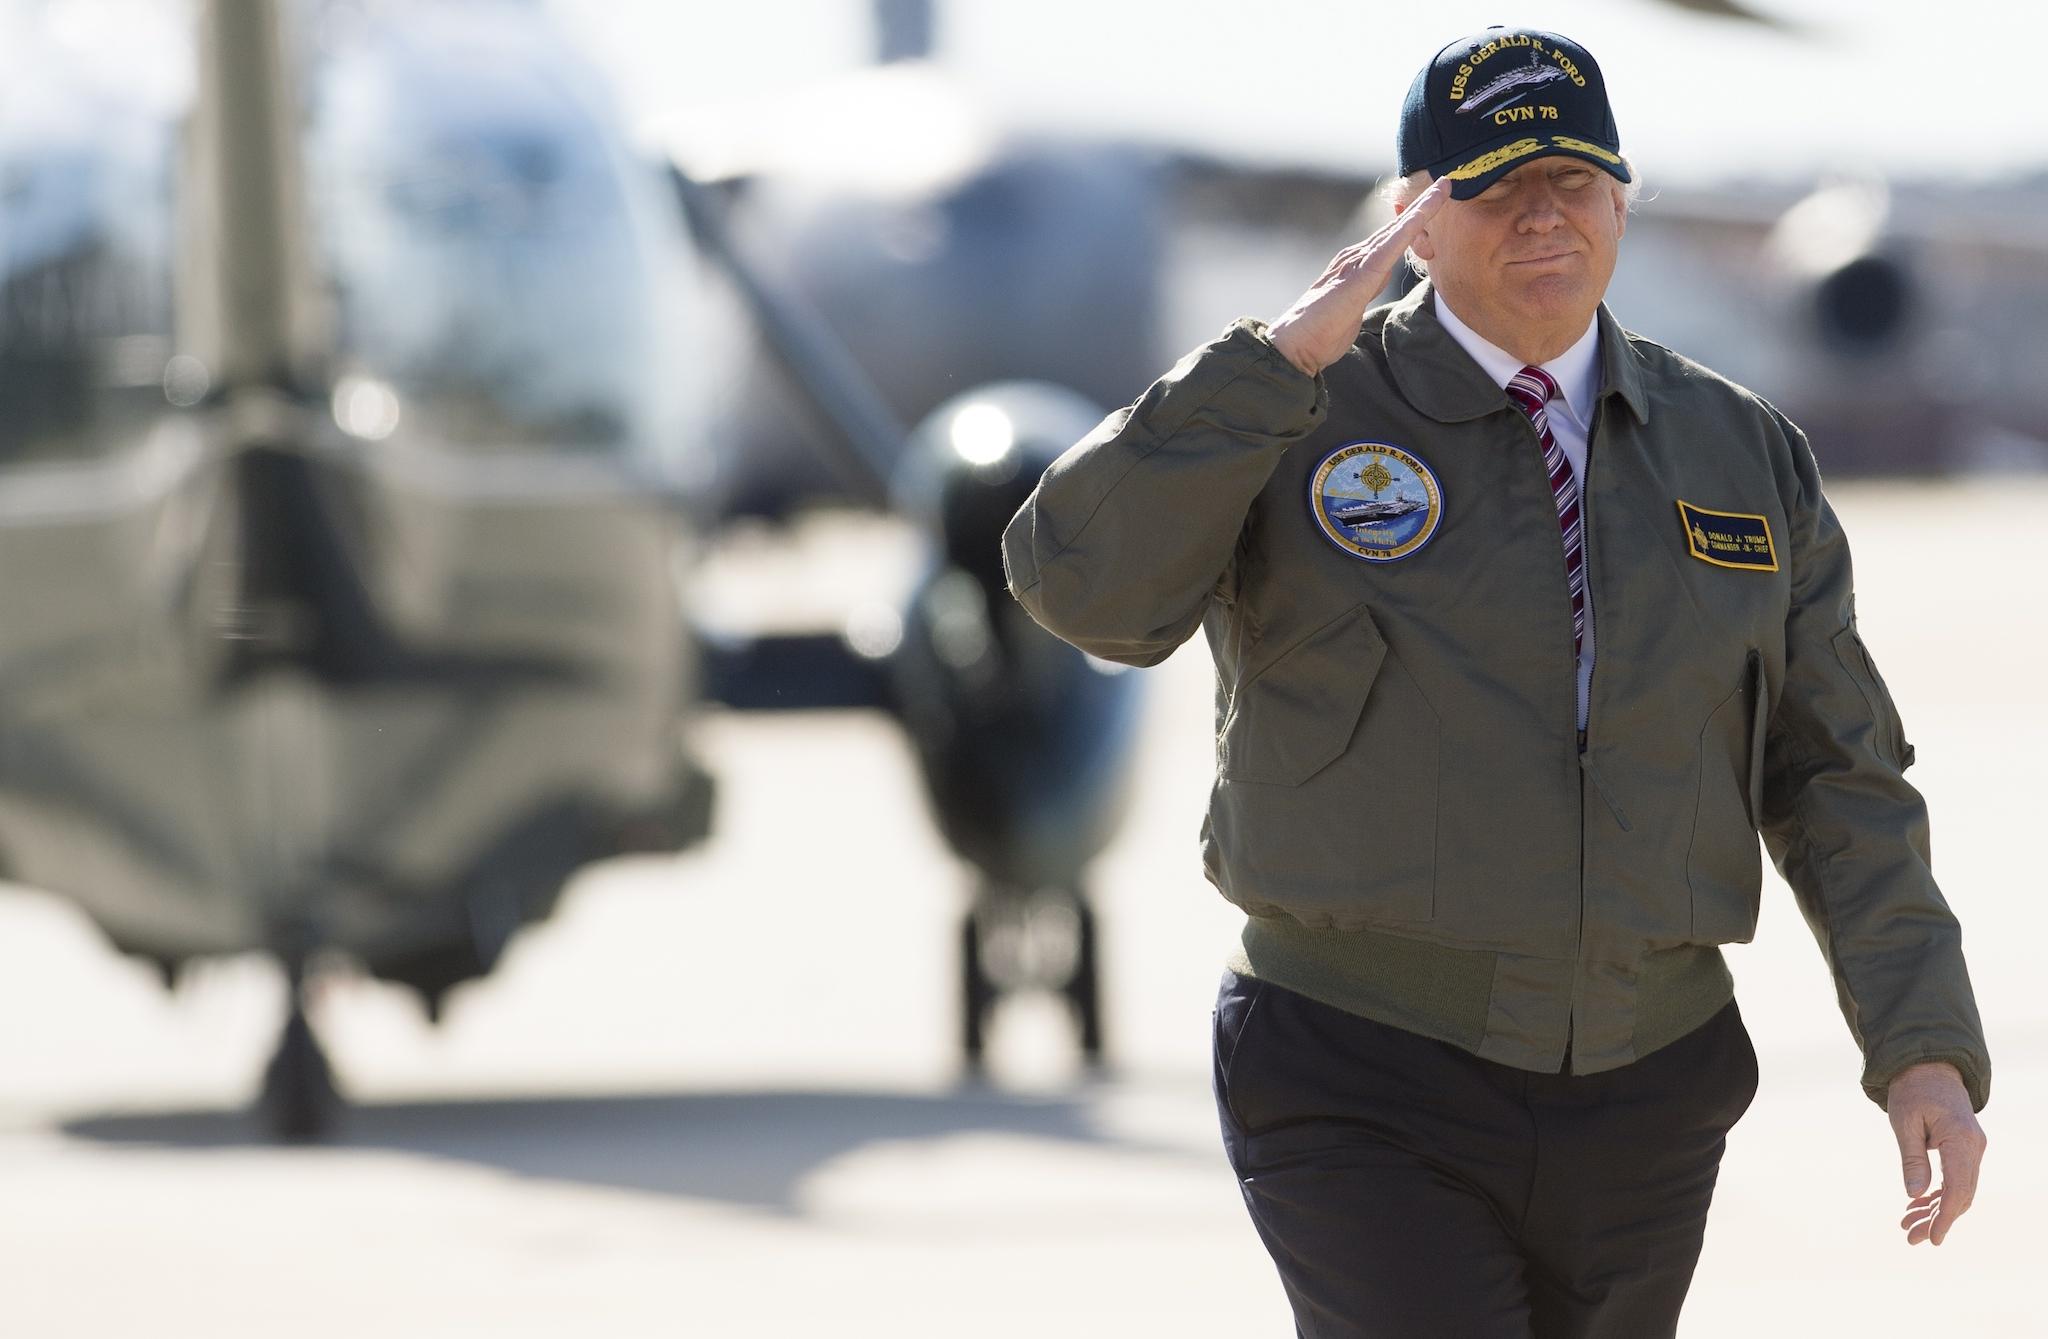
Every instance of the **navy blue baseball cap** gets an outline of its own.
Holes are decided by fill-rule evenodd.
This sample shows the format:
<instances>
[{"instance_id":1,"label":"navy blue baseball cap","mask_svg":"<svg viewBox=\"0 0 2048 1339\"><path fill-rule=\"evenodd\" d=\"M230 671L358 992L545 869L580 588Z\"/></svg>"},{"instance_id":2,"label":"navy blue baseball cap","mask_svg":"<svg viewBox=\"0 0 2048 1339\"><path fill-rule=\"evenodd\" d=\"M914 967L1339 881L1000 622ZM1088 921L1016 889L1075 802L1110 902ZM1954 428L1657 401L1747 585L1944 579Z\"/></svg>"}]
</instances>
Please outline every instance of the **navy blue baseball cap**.
<instances>
[{"instance_id":1,"label":"navy blue baseball cap","mask_svg":"<svg viewBox=\"0 0 2048 1339\"><path fill-rule=\"evenodd\" d=\"M1585 48L1553 32L1496 26L1445 45L1412 81L1403 109L1398 139L1398 167L1402 176L1420 170L1452 179L1451 197L1468 200L1526 161L1539 156L1566 155L1589 161L1624 182L1631 180L1599 68Z\"/></svg>"}]
</instances>

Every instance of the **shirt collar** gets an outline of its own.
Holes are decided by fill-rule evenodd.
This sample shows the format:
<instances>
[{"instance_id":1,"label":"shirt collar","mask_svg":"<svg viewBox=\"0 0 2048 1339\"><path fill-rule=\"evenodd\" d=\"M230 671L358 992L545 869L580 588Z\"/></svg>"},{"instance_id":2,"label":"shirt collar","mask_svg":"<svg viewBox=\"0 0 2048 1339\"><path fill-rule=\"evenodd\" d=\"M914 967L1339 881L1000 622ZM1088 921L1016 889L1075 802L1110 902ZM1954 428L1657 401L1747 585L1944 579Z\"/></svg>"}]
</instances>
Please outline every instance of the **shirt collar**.
<instances>
[{"instance_id":1,"label":"shirt collar","mask_svg":"<svg viewBox=\"0 0 2048 1339\"><path fill-rule=\"evenodd\" d=\"M1503 386L1494 382L1437 319L1433 285L1424 281L1383 309L1377 324L1369 320L1360 337L1376 345L1399 392L1421 412L1443 423L1468 422L1509 407ZM1641 424L1649 423L1651 403L1643 365L1646 356L1635 348L1635 339L1621 328L1603 302L1598 313L1599 397L1619 396Z\"/></svg>"},{"instance_id":2,"label":"shirt collar","mask_svg":"<svg viewBox=\"0 0 2048 1339\"><path fill-rule=\"evenodd\" d=\"M1599 322L1591 319L1586 330L1578 340L1559 356L1540 365L1553 378L1574 419L1583 425L1590 423L1593 405L1598 389ZM1433 292L1434 313L1444 328L1500 388L1505 388L1525 364L1472 330L1452 311L1439 290Z\"/></svg>"}]
</instances>

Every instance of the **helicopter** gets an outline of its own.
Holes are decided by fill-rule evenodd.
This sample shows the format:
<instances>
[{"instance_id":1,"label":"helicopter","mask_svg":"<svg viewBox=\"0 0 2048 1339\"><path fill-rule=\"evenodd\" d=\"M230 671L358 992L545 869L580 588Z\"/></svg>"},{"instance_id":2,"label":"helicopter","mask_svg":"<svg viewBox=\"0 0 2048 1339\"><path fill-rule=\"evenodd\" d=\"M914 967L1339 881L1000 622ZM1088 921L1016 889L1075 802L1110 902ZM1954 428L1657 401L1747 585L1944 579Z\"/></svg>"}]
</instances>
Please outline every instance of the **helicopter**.
<instances>
[{"instance_id":1,"label":"helicopter","mask_svg":"<svg viewBox=\"0 0 2048 1339\"><path fill-rule=\"evenodd\" d=\"M628 172L601 120L555 73L553 45L517 24L476 32L433 19L342 45L322 62L303 114L299 79L317 69L281 5L219 0L193 15L188 105L121 108L59 58L37 62L55 135L11 136L0 274L0 567L0 848L8 877L76 901L116 948L156 963L168 985L194 959L259 949L283 964L293 999L259 1103L279 1134L306 1138L325 1127L339 1095L306 1011L307 982L338 953L418 992L433 1017L456 984L489 971L519 927L547 915L568 875L595 858L684 846L708 832L712 786L685 744L695 662L671 566L684 535L662 495L683 473L689 402L658 377L688 306L665 298L685 273L660 192Z\"/></svg>"},{"instance_id":2,"label":"helicopter","mask_svg":"<svg viewBox=\"0 0 2048 1339\"><path fill-rule=\"evenodd\" d=\"M711 704L834 700L896 708L916 741L942 832L991 885L1020 891L966 920L963 1049L974 1059L995 996L1046 975L1026 920L1062 926L1070 952L1052 967L1092 1055L1101 1054L1099 953L1074 873L1114 831L1127 793L1135 688L1014 618L977 619L963 583L980 581L1015 493L1097 411L1064 387L1017 381L967 391L916 429L871 417L897 464L883 489L927 521L932 560L891 644L858 653L806 638L705 642L689 607L708 481L702 239L717 228L628 145L596 79L533 5L314 6L279 0L202 0L188 14L145 5L90 52L25 33L0 148L0 873L75 903L118 950L156 964L168 988L193 961L255 950L278 960L291 1002L256 1101L271 1130L289 1140L321 1136L344 1104L308 1010L312 985L342 962L415 991L432 1020L456 986L491 972L516 933L546 918L574 872L620 853L679 851L711 833L715 786L692 747L693 724ZM832 363L833 343L799 321L783 335L791 361Z\"/></svg>"}]
</instances>

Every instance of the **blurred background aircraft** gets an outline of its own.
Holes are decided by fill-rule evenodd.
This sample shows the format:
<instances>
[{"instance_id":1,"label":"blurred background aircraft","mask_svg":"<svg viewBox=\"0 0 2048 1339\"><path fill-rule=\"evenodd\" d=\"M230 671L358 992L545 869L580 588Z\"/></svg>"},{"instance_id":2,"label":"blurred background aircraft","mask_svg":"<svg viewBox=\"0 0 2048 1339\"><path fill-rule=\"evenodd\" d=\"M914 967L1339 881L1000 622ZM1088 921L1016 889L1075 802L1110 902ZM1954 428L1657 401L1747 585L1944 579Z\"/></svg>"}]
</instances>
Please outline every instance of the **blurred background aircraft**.
<instances>
[{"instance_id":1,"label":"blurred background aircraft","mask_svg":"<svg viewBox=\"0 0 2048 1339\"><path fill-rule=\"evenodd\" d=\"M690 843L707 830L711 789L684 742L696 667L675 575L689 539L673 503L701 449L701 388L688 353L694 277L671 199L625 155L594 84L525 13L488 25L425 9L402 28L336 21L297 28L267 2L190 6L34 6L14 11L0 172L0 848L9 878L75 898L116 947L158 963L168 985L192 959L262 949L285 965L295 1001L263 1088L265 1110L284 1134L316 1132L335 1093L304 1007L306 979L339 953L418 992L433 1015L451 987L490 970L516 929L547 914L566 878L591 859Z\"/></svg>"},{"instance_id":2,"label":"blurred background aircraft","mask_svg":"<svg viewBox=\"0 0 2048 1339\"><path fill-rule=\"evenodd\" d=\"M777 33L777 69L747 68L736 87L698 61L703 19L627 4L563 9L620 74L622 89L662 145L701 178L732 183L737 218L774 270L841 334L899 415L913 419L977 376L1044 376L1110 405L1128 402L1163 366L1237 315L1277 313L1335 248L1379 222L1371 191L1391 169L1391 132L1409 76L1460 22L1483 27L1485 7L1272 6L1252 19L1218 5L1192 5L1162 24L1143 7L1100 8L1064 0L1025 11L901 0L874 5L871 66L853 64L863 39L854 6L774 5L751 21ZM2048 348L2028 333L2048 304L2048 119L1963 12L1929 25L1912 5L1585 0L1544 5L1526 20L1596 33L1625 140L1648 184L1609 301L1627 325L1681 349L1775 401L1807 429L1830 472L1939 472L2048 463ZM839 487L833 476L792 470L790 453L819 434L756 361L736 381L721 484L729 509L772 513ZM1905 72L1953 83L1969 132L1897 92Z\"/></svg>"},{"instance_id":3,"label":"blurred background aircraft","mask_svg":"<svg viewBox=\"0 0 2048 1339\"><path fill-rule=\"evenodd\" d=\"M9 878L75 899L117 948L157 963L168 985L191 960L258 949L284 964L293 1000L261 1097L275 1129L296 1137L319 1132L338 1093L307 1013L310 977L344 959L416 991L434 1018L451 988L491 971L515 931L546 916L572 873L609 855L685 847L709 831L711 787L687 740L704 693L738 706L896 705L917 743L942 831L981 878L961 939L964 1051L979 1059L983 1019L1003 989L1047 978L1074 1003L1086 1053L1102 1053L1092 918L1078 874L1118 824L1128 771L1132 687L995 603L999 530L1046 462L1100 413L1068 390L1018 381L956 396L917 436L881 415L849 428L869 462L872 501L916 509L933 538L910 604L860 640L724 635L704 654L685 598L710 508L704 289L677 197L650 162L632 157L598 84L535 5L304 5L217 0L188 7L56 3L17 10L0 204L0 844ZM771 330L792 367L844 357L800 320ZM843 381L813 387L828 413L867 392Z\"/></svg>"}]
</instances>

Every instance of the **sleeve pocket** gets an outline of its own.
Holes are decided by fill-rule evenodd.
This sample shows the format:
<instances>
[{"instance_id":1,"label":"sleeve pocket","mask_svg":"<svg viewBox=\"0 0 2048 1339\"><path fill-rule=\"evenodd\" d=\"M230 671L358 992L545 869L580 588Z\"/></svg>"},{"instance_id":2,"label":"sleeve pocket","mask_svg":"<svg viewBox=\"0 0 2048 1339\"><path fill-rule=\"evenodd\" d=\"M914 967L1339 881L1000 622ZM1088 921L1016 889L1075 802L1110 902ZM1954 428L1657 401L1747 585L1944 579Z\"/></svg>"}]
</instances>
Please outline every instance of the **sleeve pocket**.
<instances>
[{"instance_id":1,"label":"sleeve pocket","mask_svg":"<svg viewBox=\"0 0 2048 1339\"><path fill-rule=\"evenodd\" d=\"M1902 722L1891 697L1853 622L1834 637L1832 644L1839 662L1863 695L1871 713L1874 746L1879 755L1902 771L1914 761L1914 750L1904 739Z\"/></svg>"},{"instance_id":2,"label":"sleeve pocket","mask_svg":"<svg viewBox=\"0 0 2048 1339\"><path fill-rule=\"evenodd\" d=\"M1748 682L1751 712L1749 758L1746 780L1746 794L1751 827L1757 827L1762 814L1762 799L1764 787L1766 750L1771 711L1767 676L1761 653L1752 649L1748 659Z\"/></svg>"}]
</instances>

